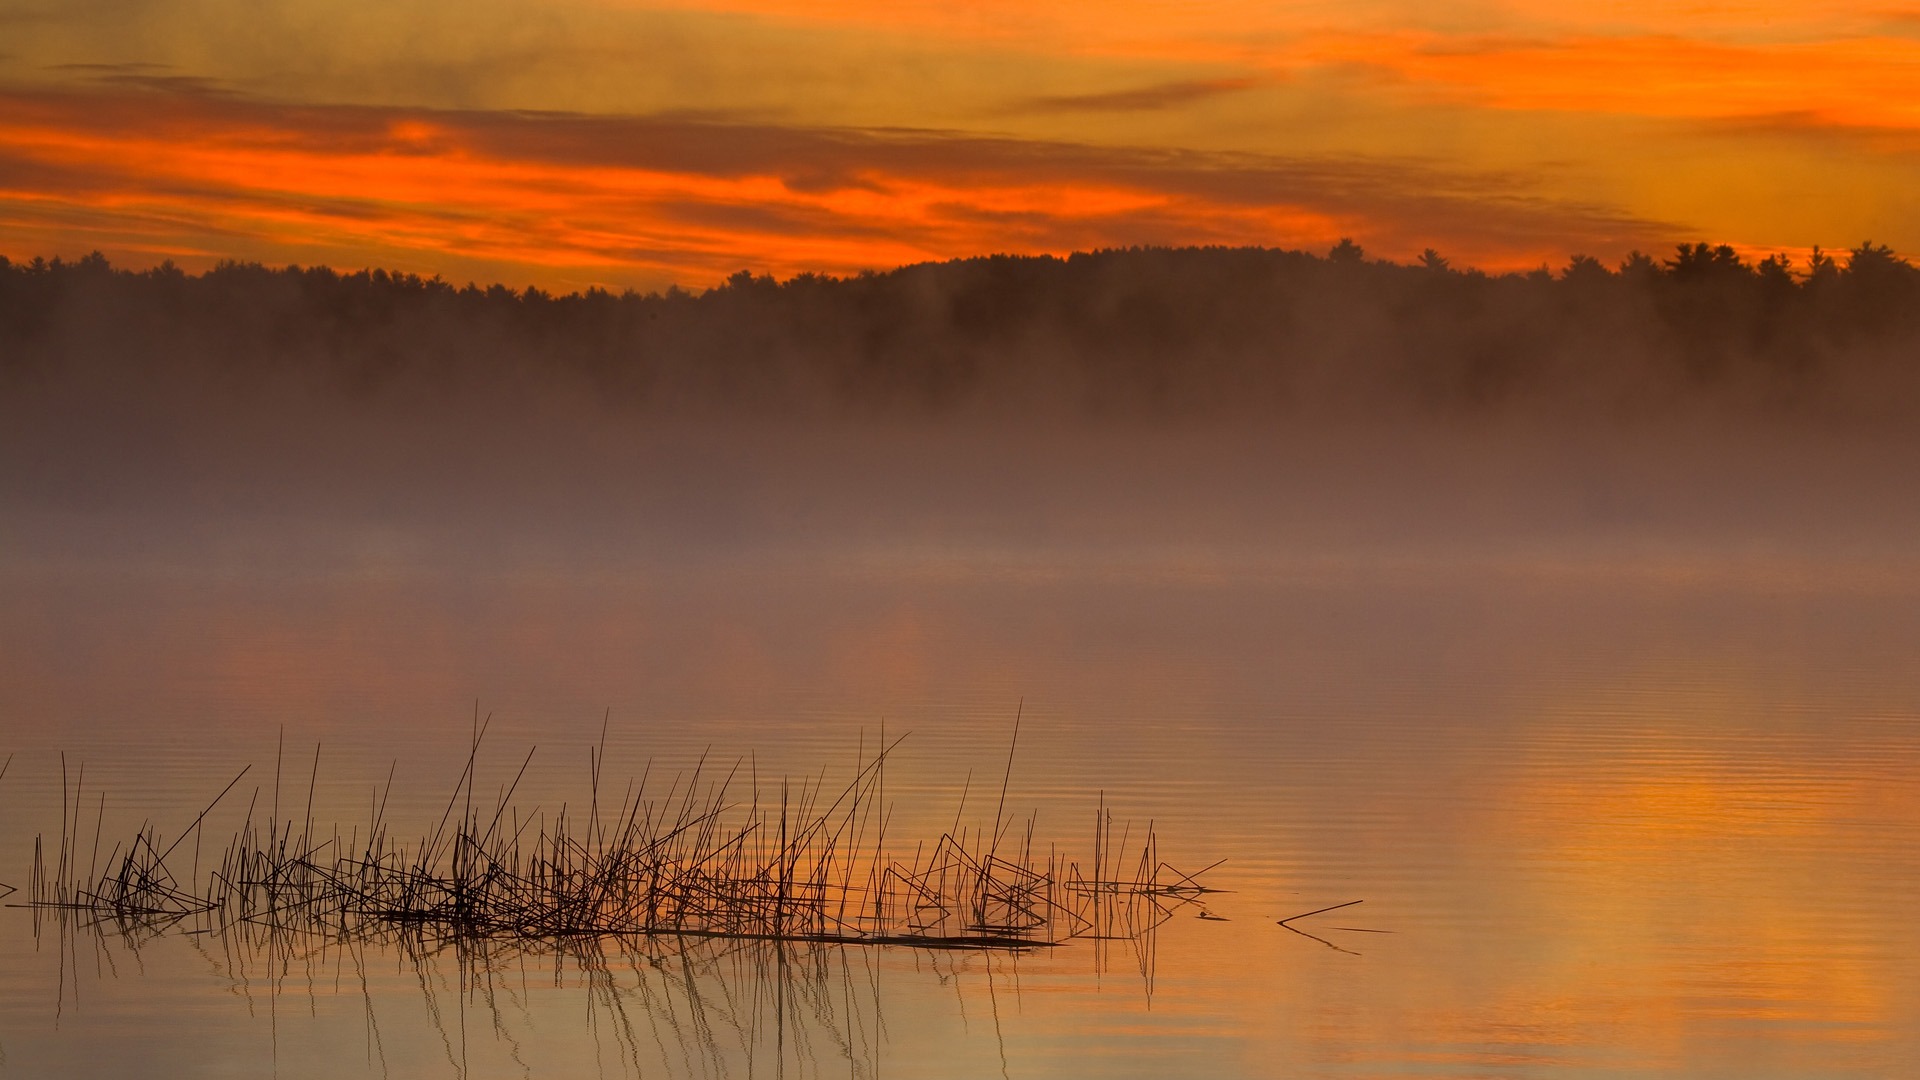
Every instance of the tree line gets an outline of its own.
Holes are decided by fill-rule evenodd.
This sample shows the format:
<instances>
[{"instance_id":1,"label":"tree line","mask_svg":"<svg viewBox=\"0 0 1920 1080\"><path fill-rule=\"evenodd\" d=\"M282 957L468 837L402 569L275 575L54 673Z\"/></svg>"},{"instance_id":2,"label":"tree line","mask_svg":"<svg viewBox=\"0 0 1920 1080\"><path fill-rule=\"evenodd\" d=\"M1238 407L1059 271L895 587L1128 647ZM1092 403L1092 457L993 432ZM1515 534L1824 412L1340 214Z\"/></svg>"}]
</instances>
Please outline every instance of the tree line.
<instances>
[{"instance_id":1,"label":"tree line","mask_svg":"<svg viewBox=\"0 0 1920 1080\"><path fill-rule=\"evenodd\" d=\"M1323 254L1264 248L1128 248L1055 256L985 256L840 278L806 273L785 281L744 271L703 292L572 292L454 284L408 273L224 262L205 272L115 269L98 253L76 260L0 261L0 389L14 395L78 380L97 392L285 388L348 402L388 398L420 408L462 398L563 391L638 413L913 416L1064 411L1095 416L1277 415L1305 410L1470 412L1527 407L1622 411L1670 409L1709 399L1771 409L1909 410L1920 404L1920 269L1873 242L1795 265L1781 255L1750 261L1729 246L1690 242L1663 259L1635 252L1615 266L1577 255L1561 269L1495 275L1456 267L1431 249L1409 264L1372 259L1346 239Z\"/></svg>"}]
</instances>

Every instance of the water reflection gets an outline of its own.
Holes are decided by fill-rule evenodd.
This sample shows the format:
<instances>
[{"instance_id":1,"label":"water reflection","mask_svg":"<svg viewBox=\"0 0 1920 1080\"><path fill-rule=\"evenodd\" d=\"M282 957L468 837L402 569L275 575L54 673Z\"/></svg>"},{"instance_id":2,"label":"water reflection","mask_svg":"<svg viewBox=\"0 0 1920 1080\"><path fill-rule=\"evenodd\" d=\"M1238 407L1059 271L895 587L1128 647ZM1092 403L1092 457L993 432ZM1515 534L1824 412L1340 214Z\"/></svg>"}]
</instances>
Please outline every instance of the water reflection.
<instances>
[{"instance_id":1,"label":"water reflection","mask_svg":"<svg viewBox=\"0 0 1920 1080\"><path fill-rule=\"evenodd\" d=\"M20 1056L30 1063L56 1043L60 1060L80 1052L74 1037L101 1041L84 1049L105 1055L137 1055L146 1077L270 1071L281 1077L570 1075L707 1077L929 1074L912 1062L887 1064L923 1041L922 1031L972 1023L981 1044L970 1056L1005 1057L999 1010L1017 1008L1022 991L1014 957L1004 953L789 941L610 935L557 939L429 938L416 933L332 935L241 923L215 931L52 917L41 927L62 968L49 1035L30 1036ZM144 997L191 991L186 1028L166 1033L114 1025Z\"/></svg>"},{"instance_id":2,"label":"water reflection","mask_svg":"<svg viewBox=\"0 0 1920 1080\"><path fill-rule=\"evenodd\" d=\"M888 779L900 834L939 836L971 781L961 828L993 831L993 802L1018 701L1027 703L1008 802L1083 847L1100 797L1193 865L1228 859L1208 881L1227 890L1160 928L1147 963L1125 943L1086 942L1050 955L950 956L887 948L779 956L701 945L686 964L660 946L607 942L602 962L529 943L484 960L446 947L417 962L396 944L269 952L236 964L208 934L126 945L77 935L60 968L52 936L36 948L23 912L0 908L0 1014L14 1074L110 1073L136 1057L156 1076L260 1075L278 1054L283 1076L339 1056L343 1073L454 1074L463 1017L470 1075L677 1075L805 1075L993 1076L1039 1076L1647 1076L1760 1078L1902 1075L1920 1064L1920 942L1906 908L1920 888L1920 668L1920 591L1897 565L1775 579L1735 567L1704 575L1628 572L1596 562L1573 576L1465 562L1339 575L1111 575L1066 563L1014 575L951 559L936 569L845 565L808 574L737 564L677 567L674 576L259 575L131 574L127 580L11 579L4 692L12 766L0 783L0 880L24 886L34 832L59 835L59 748L88 758L88 791L108 790L106 835L128 835L150 818L175 834L242 764L271 760L281 724L304 755L324 740L316 801L326 820L355 820L390 767L417 801L394 809L430 826L458 777L475 695L495 709L501 746L541 745L520 796L548 807L574 798L609 704L608 769L621 776L690 770L702 752L753 757L765 776L852 770L864 730L913 731ZM774 993L781 967L818 974L822 954L830 978L790 997ZM1293 924L1350 951L1335 951L1274 923L1353 898L1365 904ZM807 1031L808 1060L779 1042L779 1011ZM487 793L513 779L506 750L483 771ZM54 987L64 969L66 1005L55 1024ZM1394 933L1336 936L1328 924ZM627 1020L605 1001L612 978Z\"/></svg>"}]
</instances>

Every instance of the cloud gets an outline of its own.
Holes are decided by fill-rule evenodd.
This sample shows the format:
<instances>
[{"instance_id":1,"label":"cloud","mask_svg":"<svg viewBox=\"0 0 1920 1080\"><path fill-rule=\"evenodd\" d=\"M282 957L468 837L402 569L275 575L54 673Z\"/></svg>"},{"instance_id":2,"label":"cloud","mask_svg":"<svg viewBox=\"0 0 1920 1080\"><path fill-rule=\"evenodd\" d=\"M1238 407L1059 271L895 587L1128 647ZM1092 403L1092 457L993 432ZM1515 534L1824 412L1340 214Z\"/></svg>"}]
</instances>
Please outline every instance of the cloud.
<instances>
[{"instance_id":1,"label":"cloud","mask_svg":"<svg viewBox=\"0 0 1920 1080\"><path fill-rule=\"evenodd\" d=\"M221 80L199 76L122 73L98 75L97 81L105 84L131 87L164 93L203 96L223 96L237 94L234 89Z\"/></svg>"},{"instance_id":2,"label":"cloud","mask_svg":"<svg viewBox=\"0 0 1920 1080\"><path fill-rule=\"evenodd\" d=\"M1920 67L1920 43L1904 37L1856 35L1826 39L1756 44L1659 34L1571 35L1552 39L1395 32L1324 34L1305 41L1284 59L1287 69L1334 66L1367 73L1408 90L1485 107L1688 119L1729 118L1799 113L1839 125L1920 128L1920 100L1912 93Z\"/></svg>"},{"instance_id":3,"label":"cloud","mask_svg":"<svg viewBox=\"0 0 1920 1080\"><path fill-rule=\"evenodd\" d=\"M1920 7L1907 7L1885 9L1877 13L1882 26L1892 33L1904 35L1920 35Z\"/></svg>"},{"instance_id":4,"label":"cloud","mask_svg":"<svg viewBox=\"0 0 1920 1080\"><path fill-rule=\"evenodd\" d=\"M1827 116L1814 112L1788 110L1774 113L1725 118L1712 118L1696 121L1699 130L1718 135L1744 136L1755 135L1788 137L1813 148L1828 151L1864 152L1884 161L1902 156L1911 157L1920 151L1920 128L1911 127L1837 123Z\"/></svg>"},{"instance_id":5,"label":"cloud","mask_svg":"<svg viewBox=\"0 0 1920 1080\"><path fill-rule=\"evenodd\" d=\"M1260 84L1260 79L1241 77L1204 80L1173 81L1127 90L1079 94L1041 96L1028 98L1007 108L1006 113L1091 112L1133 112L1171 109L1250 89Z\"/></svg>"},{"instance_id":6,"label":"cloud","mask_svg":"<svg viewBox=\"0 0 1920 1080\"><path fill-rule=\"evenodd\" d=\"M80 224L91 245L120 229L147 251L171 234L182 253L216 250L274 261L379 262L545 281L586 279L616 285L704 284L744 265L788 275L806 271L837 273L995 251L1054 252L1109 246L1202 243L1319 246L1352 234L1383 255L1439 246L1460 260L1495 266L1531 265L1574 249L1604 252L1659 243L1685 230L1602 205L1542 198L1526 174L1461 171L1423 160L1379 158L1306 158L1101 146L920 129L821 128L694 118L283 105L168 83L0 94L0 227L10 237L57 235Z\"/></svg>"},{"instance_id":7,"label":"cloud","mask_svg":"<svg viewBox=\"0 0 1920 1080\"><path fill-rule=\"evenodd\" d=\"M170 70L174 66L163 62L69 62L47 65L47 70L74 72L93 75L143 75Z\"/></svg>"}]
</instances>

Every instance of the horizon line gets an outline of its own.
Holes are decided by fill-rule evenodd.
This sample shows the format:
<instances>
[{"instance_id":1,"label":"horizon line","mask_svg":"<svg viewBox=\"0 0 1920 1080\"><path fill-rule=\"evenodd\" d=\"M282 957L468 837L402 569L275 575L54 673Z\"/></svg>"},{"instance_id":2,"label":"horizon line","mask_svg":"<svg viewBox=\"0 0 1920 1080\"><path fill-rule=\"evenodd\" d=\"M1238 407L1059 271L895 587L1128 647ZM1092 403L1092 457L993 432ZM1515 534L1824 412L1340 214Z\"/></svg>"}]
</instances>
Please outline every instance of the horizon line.
<instances>
[{"instance_id":1,"label":"horizon line","mask_svg":"<svg viewBox=\"0 0 1920 1080\"><path fill-rule=\"evenodd\" d=\"M175 274L193 281L236 269L288 273L325 272L341 278L367 277L442 286L458 291L503 289L512 293L557 299L602 295L637 297L697 296L750 284L840 283L887 276L916 269L1002 260L1046 263L1124 254L1234 252L1294 256L1331 264L1344 262L1374 267L1426 271L1493 280L1528 279L1562 281L1582 270L1618 277L1642 267L1667 276L1690 258L1719 261L1720 268L1759 273L1771 262L1801 285L1826 269L1845 271L1862 253L1911 269L1919 268L1902 253L1866 238L1856 247L1771 248L1702 240L1676 242L1674 258L1633 249L1615 265L1581 252L1571 252L1558 270L1545 262L1527 269L1490 270L1470 265L1457 265L1430 246L1410 261L1367 257L1364 246L1344 236L1325 252L1257 244L1146 244L1078 249L1065 253L1000 251L905 263L847 273L804 271L782 278L745 266L710 285L693 288L679 282L645 292L629 286L617 291L596 284L561 293L530 283L516 287L500 280L457 283L441 274L392 266L339 267L324 263L271 263L256 259L216 256L196 270L181 266L171 255L144 266L117 265L98 248L72 259L58 254L14 258L0 252L0 272L54 270L88 267L134 277Z\"/></svg>"}]
</instances>

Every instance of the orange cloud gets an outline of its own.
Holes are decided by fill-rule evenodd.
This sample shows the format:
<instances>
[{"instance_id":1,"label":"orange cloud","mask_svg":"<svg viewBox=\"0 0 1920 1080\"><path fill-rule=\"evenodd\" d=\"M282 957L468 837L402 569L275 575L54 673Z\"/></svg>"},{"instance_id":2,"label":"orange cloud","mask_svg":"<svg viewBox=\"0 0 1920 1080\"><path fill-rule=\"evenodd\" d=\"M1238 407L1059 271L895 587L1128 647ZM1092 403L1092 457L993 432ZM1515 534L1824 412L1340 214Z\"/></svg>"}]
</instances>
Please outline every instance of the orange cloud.
<instances>
[{"instance_id":1,"label":"orange cloud","mask_svg":"<svg viewBox=\"0 0 1920 1080\"><path fill-rule=\"evenodd\" d=\"M1766 250L1877 239L1911 250L1920 40L1907 13L1865 0L1759 0L1677 5L1640 0L1575 9L1527 0L1457 10L1399 0L1358 0L1339 6L1235 0L1199 7L1143 1L946 5L835 0L798 10L766 0L564 0L531 27L513 5L383 5L353 0L322 17L305 4L257 6L226 20L155 7L109 24L86 5L23 24L0 64L0 113L14 140L0 147L0 249L12 254L86 251L344 262L568 284L703 284L737 268L844 271L947 256L1139 243L1261 243L1315 247L1352 234L1376 254L1407 258L1430 244L1459 262L1509 269L1706 238ZM64 150L46 134L91 132Z\"/></svg>"},{"instance_id":2,"label":"orange cloud","mask_svg":"<svg viewBox=\"0 0 1920 1080\"><path fill-rule=\"evenodd\" d=\"M1011 112L1118 112L1151 111L1173 108L1219 96L1253 88L1259 83L1249 78L1189 80L1158 84L1127 90L1039 96L1018 104Z\"/></svg>"},{"instance_id":3,"label":"orange cloud","mask_svg":"<svg viewBox=\"0 0 1920 1080\"><path fill-rule=\"evenodd\" d=\"M1321 36L1285 61L1287 65L1344 65L1483 106L1629 114L1637 116L1726 119L1792 115L1832 125L1912 129L1920 127L1920 40L1895 37L1864 37L1758 45L1656 35L1620 37L1585 36L1546 40L1447 37L1431 33L1401 32Z\"/></svg>"},{"instance_id":4,"label":"orange cloud","mask_svg":"<svg viewBox=\"0 0 1920 1080\"><path fill-rule=\"evenodd\" d=\"M1059 55L1099 55L1177 61L1235 71L1256 67L1291 75L1324 68L1356 68L1481 105L1667 117L1813 116L1838 125L1920 127L1920 41L1913 11L1857 0L1788 3L1781 0L1685 5L1638 0L1589 9L1522 2L1497 11L1441 18L1412 5L1366 0L1336 10L1235 0L1198 10L1150 2L1026 4L996 0L956 7L841 0L809 6L803 15L770 0L708 0L683 5L696 10L746 12L768 19L893 33L905 39L971 40ZM1170 88L1179 100L1197 100L1212 86L1247 85L1242 78L1197 78L1143 91L1088 95L1089 101L1157 101Z\"/></svg>"},{"instance_id":5,"label":"orange cloud","mask_svg":"<svg viewBox=\"0 0 1920 1080\"><path fill-rule=\"evenodd\" d=\"M1336 161L1109 148L932 131L824 129L669 118L274 105L227 96L116 90L92 93L13 93L0 110L0 224L9 237L191 261L215 252L276 261L385 262L398 267L485 274L558 285L708 283L744 265L786 276L805 271L840 273L994 251L1053 252L1132 244L1224 243L1320 246L1351 234L1390 254L1450 241L1455 255L1492 265L1534 265L1571 247L1616 250L1669 230L1614 211L1535 198L1520 177L1452 174L1404 163Z\"/></svg>"}]
</instances>

